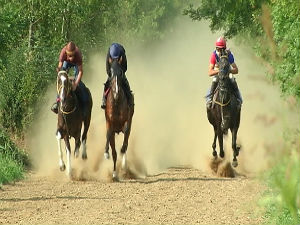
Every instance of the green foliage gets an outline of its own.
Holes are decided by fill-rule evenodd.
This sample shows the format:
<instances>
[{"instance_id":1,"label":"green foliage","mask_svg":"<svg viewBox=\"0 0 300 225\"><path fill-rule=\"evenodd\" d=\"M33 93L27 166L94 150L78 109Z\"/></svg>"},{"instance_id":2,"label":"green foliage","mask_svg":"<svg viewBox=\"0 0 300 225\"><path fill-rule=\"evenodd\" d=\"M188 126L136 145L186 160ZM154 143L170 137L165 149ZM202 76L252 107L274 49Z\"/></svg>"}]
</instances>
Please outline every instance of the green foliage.
<instances>
[{"instance_id":1,"label":"green foliage","mask_svg":"<svg viewBox=\"0 0 300 225\"><path fill-rule=\"evenodd\" d=\"M271 6L272 10L272 21L274 33L274 40L276 44L277 50L278 59L273 64L275 71L275 80L279 81L282 91L287 94L297 96L299 99L300 95L300 65L299 61L300 55L300 35L299 37L300 29L300 5L299 1L287 0L278 0L273 2Z\"/></svg>"},{"instance_id":2,"label":"green foliage","mask_svg":"<svg viewBox=\"0 0 300 225\"><path fill-rule=\"evenodd\" d=\"M256 52L268 62L273 67L274 71L271 75L274 81L278 82L284 95L290 95L295 96L299 103L300 97L300 72L299 68L300 40L300 6L299 1L289 0L262 0L240 1L227 0L223 1L215 0L202 0L199 8L192 5L188 8L184 10L184 14L188 15L194 20L200 20L204 19L209 20L212 31L222 30L226 38L242 37L247 45L252 45Z\"/></svg>"},{"instance_id":3,"label":"green foliage","mask_svg":"<svg viewBox=\"0 0 300 225\"><path fill-rule=\"evenodd\" d=\"M28 155L22 150L17 147L9 138L2 129L1 131L0 129L0 186L7 183L23 178L24 174L25 168L30 166L29 161Z\"/></svg>"},{"instance_id":4,"label":"green foliage","mask_svg":"<svg viewBox=\"0 0 300 225\"><path fill-rule=\"evenodd\" d=\"M79 0L54 0L44 1L32 0L28 1L8 0L0 0L0 103L0 125L9 132L21 136L32 120L39 107L43 102L43 95L49 83L54 82L56 75L55 69L57 66L60 49L69 41L74 41L79 47L83 53L84 63L88 60L88 53L95 51L107 51L108 46L113 42L146 44L147 42L161 38L167 26L167 21L171 20L178 15L183 5L179 0L168 0L164 1L156 0L126 0L122 1L116 0L90 0L83 2Z\"/></svg>"},{"instance_id":5,"label":"green foliage","mask_svg":"<svg viewBox=\"0 0 300 225\"><path fill-rule=\"evenodd\" d=\"M278 155L273 168L266 175L266 179L271 190L265 194L264 200L263 202L266 207L267 211L266 215L271 223L280 224L300 224L300 176L299 178L300 170L300 153L299 134L299 130L294 137L290 138L291 134L287 135L286 140L288 140L285 147L285 151Z\"/></svg>"},{"instance_id":6,"label":"green foliage","mask_svg":"<svg viewBox=\"0 0 300 225\"><path fill-rule=\"evenodd\" d=\"M191 5L186 9L184 10L184 14L190 16L194 20L201 20L203 19L210 20L210 27L212 31L223 30L224 32L224 36L230 38L235 36L241 32L250 32L254 35L258 35L262 33L262 29L259 25L259 19L261 4L266 1L262 0L254 0L248 1L238 0L226 0L222 1L216 0L202 0L199 7L195 8Z\"/></svg>"}]
</instances>

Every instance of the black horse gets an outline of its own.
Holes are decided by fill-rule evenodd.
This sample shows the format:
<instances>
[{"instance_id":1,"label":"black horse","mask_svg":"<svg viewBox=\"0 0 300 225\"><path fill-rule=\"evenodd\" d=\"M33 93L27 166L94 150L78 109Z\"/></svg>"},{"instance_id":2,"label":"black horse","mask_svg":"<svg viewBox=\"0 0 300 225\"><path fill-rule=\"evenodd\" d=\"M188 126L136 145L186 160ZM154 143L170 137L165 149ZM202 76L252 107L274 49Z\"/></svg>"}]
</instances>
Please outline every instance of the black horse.
<instances>
[{"instance_id":1,"label":"black horse","mask_svg":"<svg viewBox=\"0 0 300 225\"><path fill-rule=\"evenodd\" d=\"M234 93L234 88L231 80L229 76L230 70L230 64L228 58L228 52L223 49L220 55L218 64L219 68L218 81L218 86L213 96L213 100L212 107L207 109L207 116L209 121L212 125L214 129L214 140L212 145L213 151L213 156L217 159L216 144L216 140L218 136L220 152L219 156L222 158L224 157L223 141L223 135L227 134L229 129L231 130L232 136L233 161L232 164L235 168L238 165L237 158L236 158L239 154L240 147L236 145L237 134L240 123L240 118L241 108L238 102L237 98Z\"/></svg>"}]
</instances>

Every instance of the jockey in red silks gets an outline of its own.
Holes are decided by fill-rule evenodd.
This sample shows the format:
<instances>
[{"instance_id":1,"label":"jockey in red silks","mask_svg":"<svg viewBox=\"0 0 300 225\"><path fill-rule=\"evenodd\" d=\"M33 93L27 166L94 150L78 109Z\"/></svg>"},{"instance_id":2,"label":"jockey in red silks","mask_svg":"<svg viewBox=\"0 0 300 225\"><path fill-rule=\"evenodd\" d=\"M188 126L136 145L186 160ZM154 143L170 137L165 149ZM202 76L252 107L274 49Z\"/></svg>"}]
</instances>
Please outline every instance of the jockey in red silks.
<instances>
[{"instance_id":1,"label":"jockey in red silks","mask_svg":"<svg viewBox=\"0 0 300 225\"><path fill-rule=\"evenodd\" d=\"M74 75L75 79L73 83L72 90L75 91L76 95L81 103L82 103L84 107L85 104L84 104L87 100L87 96L85 92L85 86L81 79L83 75L82 59L82 55L80 50L79 49L73 42L69 42L66 46L63 47L60 53L58 66L56 70L58 72L62 70L68 71L70 68L74 68ZM58 96L56 101L53 105L51 109L53 112L57 113L58 111L58 103L60 100Z\"/></svg>"},{"instance_id":2,"label":"jockey in red silks","mask_svg":"<svg viewBox=\"0 0 300 225\"><path fill-rule=\"evenodd\" d=\"M207 107L210 108L212 104L212 98L217 86L217 80L218 82L217 76L219 72L219 70L217 62L219 61L220 51L222 49L226 49L226 41L223 37L219 37L216 42L215 44L216 50L213 51L211 55L210 60L208 74L209 76L213 77L212 84L210 89L206 97L207 103ZM238 68L235 62L234 57L231 51L227 50L228 54L228 58L230 65L230 76L231 82L232 82L236 97L237 97L240 104L241 106L242 102L242 98L236 82L235 78L233 74L238 74Z\"/></svg>"}]
</instances>

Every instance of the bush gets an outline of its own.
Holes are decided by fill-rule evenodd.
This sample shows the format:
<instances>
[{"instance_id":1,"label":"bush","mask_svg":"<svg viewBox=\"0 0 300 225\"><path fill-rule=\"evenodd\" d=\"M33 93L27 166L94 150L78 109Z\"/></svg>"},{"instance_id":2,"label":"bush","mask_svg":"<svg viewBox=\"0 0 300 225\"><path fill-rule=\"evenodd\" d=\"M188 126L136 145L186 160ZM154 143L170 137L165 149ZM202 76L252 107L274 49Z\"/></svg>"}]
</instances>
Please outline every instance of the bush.
<instances>
[{"instance_id":1,"label":"bush","mask_svg":"<svg viewBox=\"0 0 300 225\"><path fill-rule=\"evenodd\" d=\"M26 168L30 166L28 155L22 150L17 147L9 138L5 133L4 131L0 129L0 185L8 183L23 178L24 174Z\"/></svg>"},{"instance_id":2,"label":"bush","mask_svg":"<svg viewBox=\"0 0 300 225\"><path fill-rule=\"evenodd\" d=\"M270 189L265 195L263 202L266 207L266 215L272 224L300 224L300 176L299 178L300 170L300 153L299 136L299 132L296 132L296 136L289 140L286 145L284 150L278 155L273 168L266 175L266 179L270 188Z\"/></svg>"}]
</instances>

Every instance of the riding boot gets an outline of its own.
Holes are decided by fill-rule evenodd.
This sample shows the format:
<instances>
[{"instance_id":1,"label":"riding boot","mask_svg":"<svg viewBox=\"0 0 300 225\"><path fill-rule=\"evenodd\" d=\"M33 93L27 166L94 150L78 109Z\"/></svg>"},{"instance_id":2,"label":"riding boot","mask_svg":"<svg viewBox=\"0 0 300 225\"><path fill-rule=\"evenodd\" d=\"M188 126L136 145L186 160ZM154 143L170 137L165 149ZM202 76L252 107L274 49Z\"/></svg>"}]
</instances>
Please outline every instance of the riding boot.
<instances>
[{"instance_id":1,"label":"riding boot","mask_svg":"<svg viewBox=\"0 0 300 225\"><path fill-rule=\"evenodd\" d=\"M102 101L101 108L104 109L106 108L106 92L109 87L109 78L108 78L104 85L103 96L102 97Z\"/></svg>"},{"instance_id":2,"label":"riding boot","mask_svg":"<svg viewBox=\"0 0 300 225\"><path fill-rule=\"evenodd\" d=\"M51 110L52 111L56 114L58 114L58 102L60 101L59 97L57 97L56 102L52 105Z\"/></svg>"},{"instance_id":3,"label":"riding boot","mask_svg":"<svg viewBox=\"0 0 300 225\"><path fill-rule=\"evenodd\" d=\"M127 76L124 76L123 83L123 85L125 89L125 94L127 98L129 106L134 106L134 100L132 92L130 88L130 86L128 81L126 77Z\"/></svg>"},{"instance_id":4,"label":"riding boot","mask_svg":"<svg viewBox=\"0 0 300 225\"><path fill-rule=\"evenodd\" d=\"M212 101L214 93L217 87L217 84L219 84L215 81L213 81L211 87L210 92L207 97L208 99L207 104L207 108L210 109L211 109L212 105Z\"/></svg>"},{"instance_id":5,"label":"riding boot","mask_svg":"<svg viewBox=\"0 0 300 225\"><path fill-rule=\"evenodd\" d=\"M242 103L243 102L241 94L238 87L237 83L235 79L232 79L231 81L234 92L234 94L237 98L239 105L240 107Z\"/></svg>"}]
</instances>

